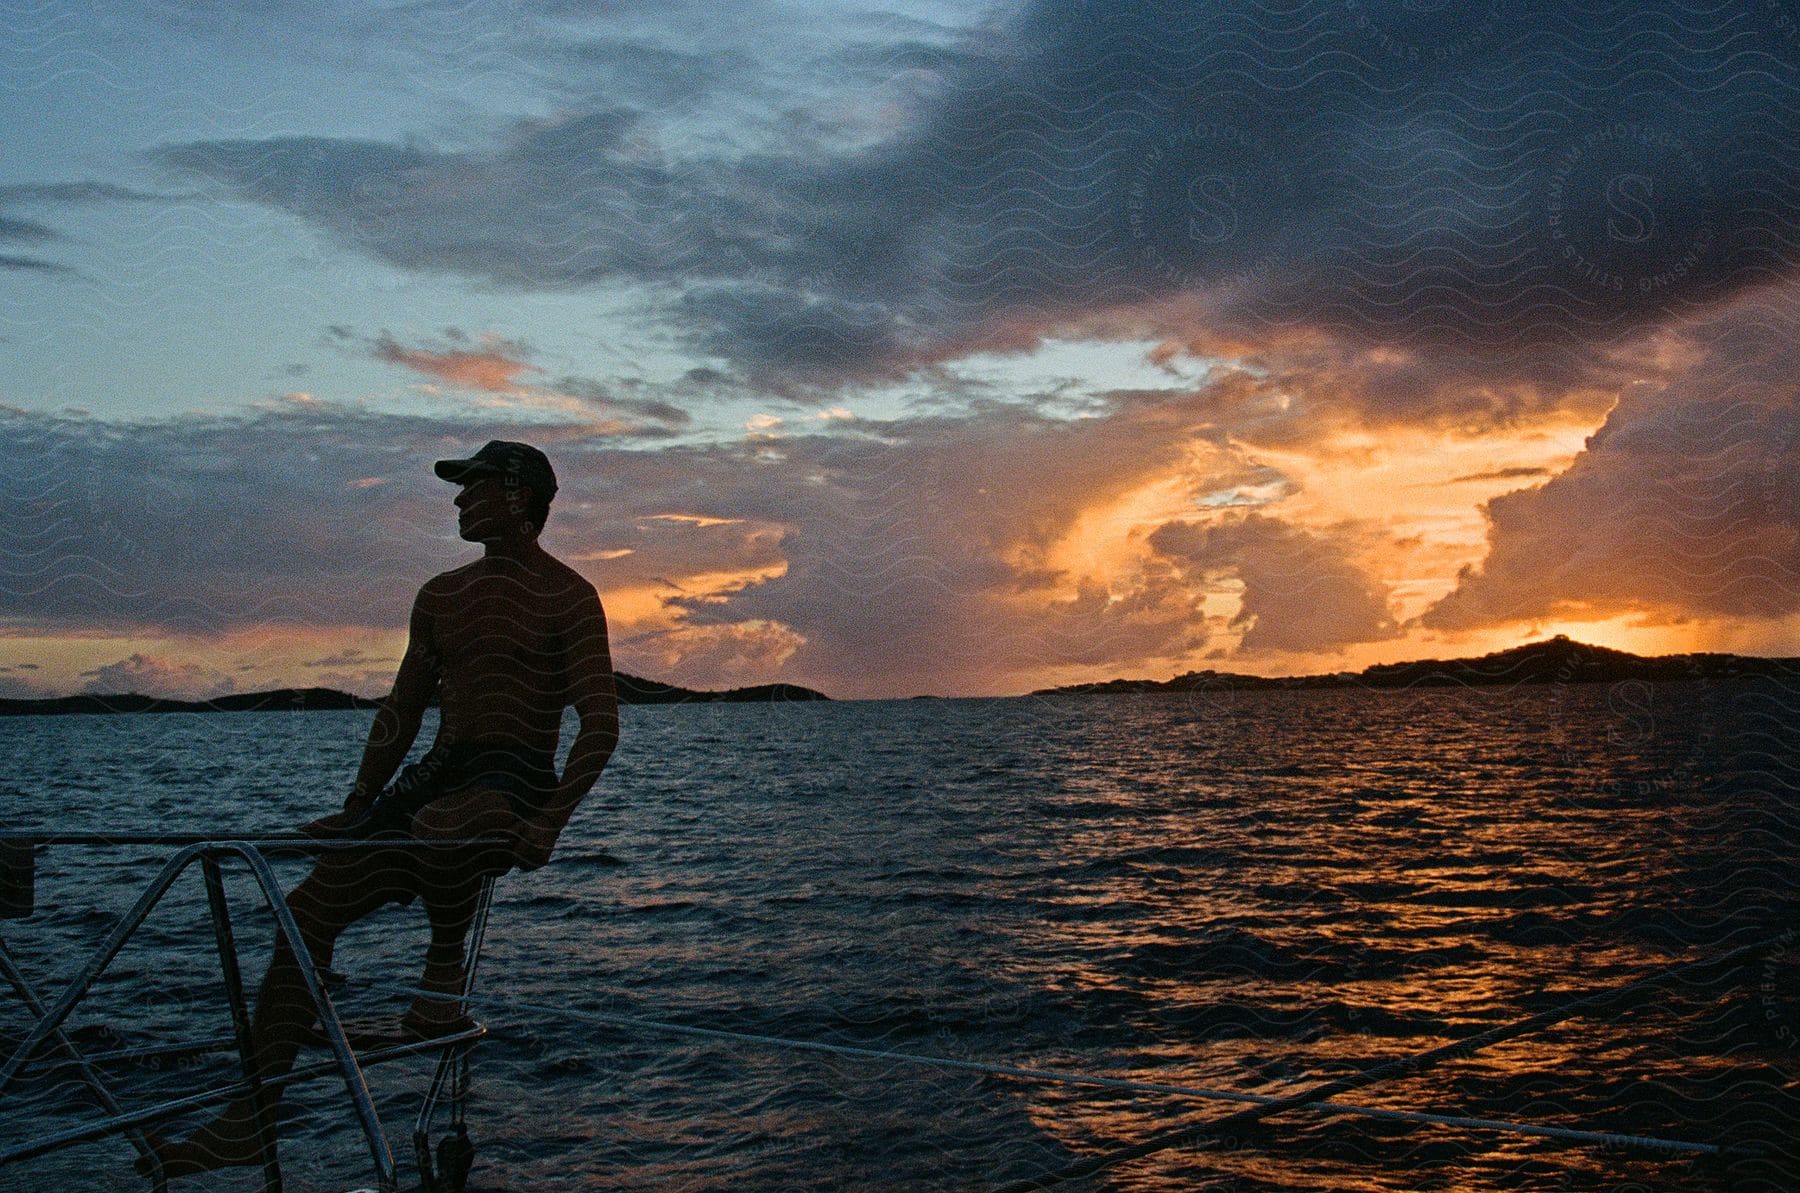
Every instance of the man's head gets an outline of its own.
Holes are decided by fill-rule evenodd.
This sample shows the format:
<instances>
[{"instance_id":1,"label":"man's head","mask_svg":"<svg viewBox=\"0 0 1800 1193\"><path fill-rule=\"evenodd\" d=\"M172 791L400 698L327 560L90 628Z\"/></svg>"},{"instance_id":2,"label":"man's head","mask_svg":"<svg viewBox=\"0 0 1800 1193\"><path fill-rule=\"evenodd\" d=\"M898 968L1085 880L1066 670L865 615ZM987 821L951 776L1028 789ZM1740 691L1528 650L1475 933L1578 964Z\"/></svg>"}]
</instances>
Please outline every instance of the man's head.
<instances>
[{"instance_id":1,"label":"man's head","mask_svg":"<svg viewBox=\"0 0 1800 1193\"><path fill-rule=\"evenodd\" d=\"M435 474L442 479L466 487L485 481L495 481L507 501L510 513L530 525L534 534L541 530L547 518L550 503L557 490L555 474L548 460L540 450L527 444L507 441L490 441L469 459L438 460L434 467Z\"/></svg>"}]
</instances>

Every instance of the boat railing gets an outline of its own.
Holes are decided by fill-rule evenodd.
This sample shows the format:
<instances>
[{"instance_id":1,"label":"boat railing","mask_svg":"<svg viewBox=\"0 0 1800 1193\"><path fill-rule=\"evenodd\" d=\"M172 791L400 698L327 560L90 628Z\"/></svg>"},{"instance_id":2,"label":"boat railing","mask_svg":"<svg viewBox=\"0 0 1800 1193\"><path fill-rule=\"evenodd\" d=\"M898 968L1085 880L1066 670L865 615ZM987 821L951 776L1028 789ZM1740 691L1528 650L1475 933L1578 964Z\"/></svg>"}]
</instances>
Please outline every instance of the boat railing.
<instances>
[{"instance_id":1,"label":"boat railing","mask_svg":"<svg viewBox=\"0 0 1800 1193\"><path fill-rule=\"evenodd\" d=\"M105 1112L105 1117L0 1148L0 1167L101 1138L123 1134L138 1152L155 1193L165 1193L168 1179L144 1128L185 1112L337 1074L368 1147L377 1189L390 1193L399 1189L398 1167L363 1074L366 1067L409 1056L437 1053L438 1065L414 1123L413 1142L423 1188L429 1193L460 1191L472 1158L463 1118L471 1047L487 1030L479 1024L427 1039L383 1043L358 1053L333 1003L330 990L343 979L314 963L269 858L368 847L368 842L319 840L294 832L231 839L172 833L7 833L0 833L0 920L28 918L34 911L36 851L51 846L172 846L177 848L64 990L46 1004L0 939L0 970L32 1022L0 1071L0 1109L9 1089L26 1068L47 1063L72 1070L80 1085ZM202 877L231 1024L230 1038L86 1053L64 1025L155 908L196 864ZM241 862L265 901L279 937L290 950L331 1060L298 1066L280 1076L264 1077L257 1072L251 1018L226 891L224 862ZM101 1067L110 1062L236 1050L243 1076L213 1088L127 1111ZM491 906L493 877L481 882L459 994L461 1013L470 997ZM281 1178L273 1103L258 1099L258 1149L267 1189L279 1193ZM447 1096L452 1129L433 1154L430 1127ZM469 841L382 841L382 847L494 844L481 838Z\"/></svg>"},{"instance_id":2,"label":"boat railing","mask_svg":"<svg viewBox=\"0 0 1800 1193\"><path fill-rule=\"evenodd\" d=\"M414 1126L415 1149L424 1193L459 1193L472 1157L463 1123L470 1046L486 1031L482 1027L435 1039L356 1052L331 1003L336 976L314 966L267 860L269 854L367 846L296 838L220 841L142 835L132 838L37 837L35 843L156 843L181 845L72 984L49 1006L41 1002L0 942L0 968L34 1018L34 1025L0 1072L0 1097L39 1050L50 1045L108 1113L107 1118L0 1151L0 1166L78 1142L124 1132L147 1157L152 1183L160 1192L167 1182L141 1129L147 1124L203 1105L332 1074L340 1075L370 1150L378 1189L397 1190L396 1165L361 1073L369 1064L437 1049L439 1063ZM1021 1193L1092 1180L1111 1169L1174 1148L1205 1147L1292 1112L1364 1118L1565 1141L1571 1144L1707 1157L1726 1170L1765 1163L1771 1150L1754 1139L1712 1142L1342 1102L1340 1095L1418 1073L1573 1019L1608 1015L1675 984L1721 984L1793 940L1792 930L1657 969L1613 985L1565 996L1552 1007L1419 1052L1372 1063L1349 1073L1321 1074L1279 1093L1211 1089L1139 1078L1046 1069L825 1041L787 1038L704 1024L683 1023L473 994L473 983L493 887L487 880L473 924L458 1011L474 1006L578 1024L981 1073L1003 1078L1243 1105L1226 1115L1196 1121L1171 1108L1180 1123L1132 1144L1000 1186L1001 1193ZM62 1025L146 915L195 861L203 873L234 1030L232 1039L160 1048L238 1050L245 1072L239 1081L139 1110L124 1111L99 1070L100 1062L158 1049L84 1054ZM279 933L292 949L333 1057L258 1083L251 1050L249 1019L219 864L234 857L244 862L267 900ZM15 848L13 833L0 838L0 909L14 916L30 911L30 852ZM269 1189L280 1190L273 1121L258 1124ZM452 1129L433 1153L429 1133L436 1108L448 1096ZM427 991L358 979L358 985L417 996Z\"/></svg>"}]
</instances>

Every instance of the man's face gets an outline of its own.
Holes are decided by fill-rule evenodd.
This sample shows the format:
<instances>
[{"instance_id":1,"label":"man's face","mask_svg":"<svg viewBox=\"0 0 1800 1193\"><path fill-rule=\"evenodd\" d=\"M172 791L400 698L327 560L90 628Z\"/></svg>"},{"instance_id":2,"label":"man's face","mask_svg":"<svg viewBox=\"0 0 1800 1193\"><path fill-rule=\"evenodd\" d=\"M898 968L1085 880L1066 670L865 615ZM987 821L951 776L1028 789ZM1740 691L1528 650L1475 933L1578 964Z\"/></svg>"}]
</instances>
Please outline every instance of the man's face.
<instances>
[{"instance_id":1,"label":"man's face","mask_svg":"<svg viewBox=\"0 0 1800 1193\"><path fill-rule=\"evenodd\" d=\"M485 543L504 536L508 527L518 519L515 497L516 489L510 489L499 477L484 477L462 486L455 500L458 511L458 536L467 541Z\"/></svg>"}]
</instances>

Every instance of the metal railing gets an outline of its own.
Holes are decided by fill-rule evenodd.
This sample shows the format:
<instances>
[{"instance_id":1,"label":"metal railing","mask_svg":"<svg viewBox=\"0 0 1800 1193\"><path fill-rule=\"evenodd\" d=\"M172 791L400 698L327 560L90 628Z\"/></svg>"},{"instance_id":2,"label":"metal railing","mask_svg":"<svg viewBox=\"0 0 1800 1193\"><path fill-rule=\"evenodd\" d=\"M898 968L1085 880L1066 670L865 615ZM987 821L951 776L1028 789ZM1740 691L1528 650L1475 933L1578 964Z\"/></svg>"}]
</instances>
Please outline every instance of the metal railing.
<instances>
[{"instance_id":1,"label":"metal railing","mask_svg":"<svg viewBox=\"0 0 1800 1193\"><path fill-rule=\"evenodd\" d=\"M0 1105L15 1080L48 1045L51 1064L74 1070L82 1086L107 1113L106 1118L42 1135L0 1151L0 1167L115 1134L125 1134L137 1151L156 1193L166 1193L168 1179L143 1127L187 1111L338 1074L368 1146L377 1186L386 1193L399 1189L396 1163L363 1075L364 1067L407 1056L437 1052L439 1063L414 1126L414 1148L425 1190L459 1189L470 1154L461 1110L469 1084L469 1050L486 1031L478 1024L440 1036L371 1048L358 1057L329 993L332 975L317 968L268 860L271 854L311 854L370 847L369 841L321 841L294 832L223 841L195 834L0 833L0 882L7 896L0 917L23 918L32 912L34 849L50 845L179 847L63 992L48 1005L39 997L0 939L0 971L34 1022L0 1070ZM197 861L201 868L233 1033L229 1040L123 1049L87 1056L64 1028L65 1022L151 912ZM272 913L280 940L288 946L331 1059L265 1078L257 1072L251 1022L220 862L235 858L244 864ZM236 1050L244 1076L223 1086L127 1111L99 1067L104 1063L173 1053ZM273 1102L257 1098L258 1151L268 1190L279 1193L281 1179ZM491 905L493 876L483 878L469 938L459 1001L469 998ZM430 1148L430 1126L447 1092L456 1141L439 1152L450 1172L439 1174ZM427 845L438 848L499 842L479 838L467 841L380 841L380 847Z\"/></svg>"}]
</instances>

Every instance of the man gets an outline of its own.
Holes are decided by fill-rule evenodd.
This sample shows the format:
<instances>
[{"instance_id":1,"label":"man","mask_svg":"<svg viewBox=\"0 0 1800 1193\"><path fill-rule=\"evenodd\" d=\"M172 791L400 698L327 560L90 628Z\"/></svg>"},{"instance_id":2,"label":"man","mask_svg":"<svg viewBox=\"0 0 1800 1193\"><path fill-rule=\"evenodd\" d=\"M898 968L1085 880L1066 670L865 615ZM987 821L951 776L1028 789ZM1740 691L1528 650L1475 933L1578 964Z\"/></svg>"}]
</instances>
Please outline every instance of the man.
<instances>
[{"instance_id":1,"label":"man","mask_svg":"<svg viewBox=\"0 0 1800 1193\"><path fill-rule=\"evenodd\" d=\"M436 475L458 485L459 536L484 547L482 559L430 579L419 592L411 612L409 641L390 694L378 711L345 810L306 826L316 836L371 838L371 848L327 852L288 900L315 965L328 966L341 931L388 902L422 899L432 927L421 988L444 996L417 998L400 1022L405 1031L425 1037L460 1028L456 1001L463 975L463 946L483 876L513 868L532 870L548 861L559 834L606 764L618 740L618 712L603 609L592 586L537 543L557 484L544 453L525 444L494 441L468 459L438 461ZM290 950L281 940L260 991L253 1030L257 1071L263 1079L288 1071L314 1014ZM257 1122L273 1112L274 1096L241 1098L182 1144L152 1138L169 1176L259 1162ZM439 734L424 758L386 787L408 752L434 694L440 698ZM581 722L560 779L553 770L563 709L573 705ZM496 845L386 846L392 836L441 841L498 840Z\"/></svg>"}]
</instances>

